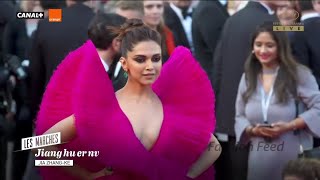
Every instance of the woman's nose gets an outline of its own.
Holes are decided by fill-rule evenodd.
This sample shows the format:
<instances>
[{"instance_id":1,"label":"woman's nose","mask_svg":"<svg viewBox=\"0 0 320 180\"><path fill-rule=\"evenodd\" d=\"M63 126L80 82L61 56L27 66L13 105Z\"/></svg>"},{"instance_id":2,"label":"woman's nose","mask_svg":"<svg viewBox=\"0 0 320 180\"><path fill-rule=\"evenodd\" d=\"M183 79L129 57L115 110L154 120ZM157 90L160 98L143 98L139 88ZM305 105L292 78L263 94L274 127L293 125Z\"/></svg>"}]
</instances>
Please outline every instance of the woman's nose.
<instances>
[{"instance_id":1,"label":"woman's nose","mask_svg":"<svg viewBox=\"0 0 320 180\"><path fill-rule=\"evenodd\" d=\"M148 70L152 70L153 68L153 62L150 60L149 59L146 63L146 69Z\"/></svg>"},{"instance_id":2,"label":"woman's nose","mask_svg":"<svg viewBox=\"0 0 320 180\"><path fill-rule=\"evenodd\" d=\"M267 52L267 47L266 46L262 46L260 50L262 54L263 53Z\"/></svg>"}]
</instances>

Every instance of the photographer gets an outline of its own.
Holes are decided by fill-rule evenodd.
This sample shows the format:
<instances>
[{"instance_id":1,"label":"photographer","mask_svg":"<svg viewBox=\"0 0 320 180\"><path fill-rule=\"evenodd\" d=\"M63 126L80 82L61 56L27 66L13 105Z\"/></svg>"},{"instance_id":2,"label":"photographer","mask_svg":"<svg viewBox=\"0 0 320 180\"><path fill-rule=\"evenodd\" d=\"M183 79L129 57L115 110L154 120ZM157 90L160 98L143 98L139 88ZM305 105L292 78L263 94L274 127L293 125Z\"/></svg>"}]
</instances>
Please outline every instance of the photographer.
<instances>
[{"instance_id":1,"label":"photographer","mask_svg":"<svg viewBox=\"0 0 320 180\"><path fill-rule=\"evenodd\" d=\"M32 123L29 109L26 104L27 90L27 86L26 79L27 75L25 70L21 63L21 60L16 56L2 53L0 57L0 125L0 136L2 140L1 146L4 152L2 154L7 154L6 151L8 141L13 141L14 145L14 150L21 150L21 139L32 135ZM28 157L28 151L22 151L13 153L13 167L14 171L13 176L14 179L20 179L22 178L27 161ZM3 165L4 167L7 157L3 158ZM5 169L3 166L1 169Z\"/></svg>"},{"instance_id":2,"label":"photographer","mask_svg":"<svg viewBox=\"0 0 320 180\"><path fill-rule=\"evenodd\" d=\"M0 1L0 43L0 53L2 49L2 43L3 32L6 25L8 21L14 17L14 7L12 3L4 1ZM7 156L7 149L6 142L7 142L4 137L0 133L0 179L5 179L6 176L5 175L6 168L5 168ZM2 121L3 123L4 121L4 117L0 116L0 125ZM1 133L1 129L0 128L0 131Z\"/></svg>"},{"instance_id":3,"label":"photographer","mask_svg":"<svg viewBox=\"0 0 320 180\"><path fill-rule=\"evenodd\" d=\"M16 19L14 20L9 22L6 27L4 32L3 41L3 55L4 53L3 61L10 62L14 69L18 70L16 73L13 72L17 81L14 88L12 93L17 105L17 113L15 117L16 126L14 132L12 141L14 142L14 150L20 150L21 138L29 137L32 136L32 120L30 116L30 111L26 101L27 101L28 89L27 85L28 81L26 71L28 70L22 68L22 61L26 69L29 63L28 50L29 50L30 38L25 30L24 31L26 24L24 20ZM28 150L23 152L16 152L12 154L13 160L13 170L12 175L13 179L17 179L21 180L24 172L25 166L27 162L28 158ZM16 69L20 66L20 70Z\"/></svg>"}]
</instances>

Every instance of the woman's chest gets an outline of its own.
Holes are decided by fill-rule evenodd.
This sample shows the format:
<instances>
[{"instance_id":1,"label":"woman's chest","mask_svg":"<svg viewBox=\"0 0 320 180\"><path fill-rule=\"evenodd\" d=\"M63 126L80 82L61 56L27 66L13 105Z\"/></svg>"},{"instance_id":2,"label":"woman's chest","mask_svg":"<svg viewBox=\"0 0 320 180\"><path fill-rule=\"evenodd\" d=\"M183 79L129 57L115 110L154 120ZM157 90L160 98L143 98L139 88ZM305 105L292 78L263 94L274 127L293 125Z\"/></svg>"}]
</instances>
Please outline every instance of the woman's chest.
<instances>
[{"instance_id":1,"label":"woman's chest","mask_svg":"<svg viewBox=\"0 0 320 180\"><path fill-rule=\"evenodd\" d=\"M129 104L120 104L119 112L122 116L122 120L129 129L128 133L132 135L136 140L140 142L143 147L147 150L151 150L155 144L159 137L160 133L164 120L164 109L161 103L155 103L151 105L145 104L133 104L127 103Z\"/></svg>"},{"instance_id":2,"label":"woman's chest","mask_svg":"<svg viewBox=\"0 0 320 180\"><path fill-rule=\"evenodd\" d=\"M281 121L289 121L295 118L296 113L295 112L296 110L295 105L293 99L288 99L290 100L286 103L282 104L278 103L275 95L273 93L272 95L269 102L268 106L266 106L262 103L265 103L264 98L262 95L257 92L251 97L245 107L245 114L248 120L253 123L264 123L265 120L269 123Z\"/></svg>"}]
</instances>

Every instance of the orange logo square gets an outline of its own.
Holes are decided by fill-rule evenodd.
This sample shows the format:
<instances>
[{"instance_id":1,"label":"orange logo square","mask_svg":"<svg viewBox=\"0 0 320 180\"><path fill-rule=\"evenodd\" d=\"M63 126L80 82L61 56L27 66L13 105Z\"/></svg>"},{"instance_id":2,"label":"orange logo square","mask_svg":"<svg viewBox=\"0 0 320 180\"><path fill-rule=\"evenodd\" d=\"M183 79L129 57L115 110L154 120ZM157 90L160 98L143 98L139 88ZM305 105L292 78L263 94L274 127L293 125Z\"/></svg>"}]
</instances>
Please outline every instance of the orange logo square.
<instances>
[{"instance_id":1,"label":"orange logo square","mask_svg":"<svg viewBox=\"0 0 320 180\"><path fill-rule=\"evenodd\" d=\"M48 13L49 15L49 22L62 22L62 9L49 9Z\"/></svg>"}]
</instances>

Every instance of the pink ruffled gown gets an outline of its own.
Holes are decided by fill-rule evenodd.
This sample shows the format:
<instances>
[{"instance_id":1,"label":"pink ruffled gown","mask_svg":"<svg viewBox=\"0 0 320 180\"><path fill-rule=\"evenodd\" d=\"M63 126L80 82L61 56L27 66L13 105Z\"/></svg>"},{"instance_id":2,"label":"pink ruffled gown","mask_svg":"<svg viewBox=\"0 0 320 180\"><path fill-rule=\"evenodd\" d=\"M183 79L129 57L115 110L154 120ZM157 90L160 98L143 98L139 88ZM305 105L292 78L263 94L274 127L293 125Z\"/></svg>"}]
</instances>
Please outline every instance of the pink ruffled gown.
<instances>
[{"instance_id":1,"label":"pink ruffled gown","mask_svg":"<svg viewBox=\"0 0 320 180\"><path fill-rule=\"evenodd\" d=\"M153 89L160 99L164 108L164 118L158 139L151 150L147 150L135 135L132 127L128 119L120 108L113 89L112 84L102 64L92 41L87 41L84 45L69 54L56 70L46 89L36 123L36 129L37 135L41 135L59 121L73 114L75 115L75 124L77 132L76 138L70 142L60 145L59 148L77 151L84 150L99 151L99 156L95 158L84 157L64 158L62 159L73 159L76 164L89 170L95 172L110 166L114 169L113 175L99 178L109 180L185 180L188 170L191 166L208 147L211 135L214 131L215 124L214 105L215 98L208 77L192 56L189 50L183 47L178 47L164 66L159 77L153 85ZM75 179L61 169L53 167L41 167L41 174L44 179ZM199 180L214 180L214 171L211 167L196 179Z\"/></svg>"}]
</instances>

